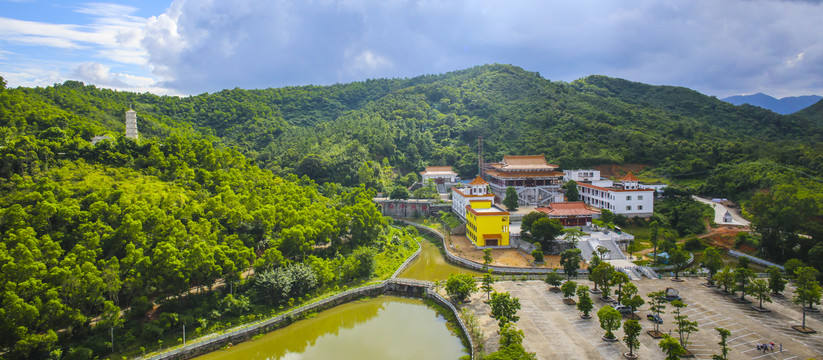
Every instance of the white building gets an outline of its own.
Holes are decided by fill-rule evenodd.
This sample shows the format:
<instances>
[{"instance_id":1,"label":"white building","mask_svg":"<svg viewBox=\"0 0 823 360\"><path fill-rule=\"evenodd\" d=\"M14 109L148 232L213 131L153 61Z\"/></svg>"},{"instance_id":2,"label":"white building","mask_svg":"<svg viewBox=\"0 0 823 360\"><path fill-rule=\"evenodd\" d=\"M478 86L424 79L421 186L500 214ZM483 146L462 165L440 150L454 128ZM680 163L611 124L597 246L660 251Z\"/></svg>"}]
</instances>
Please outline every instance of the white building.
<instances>
[{"instance_id":1,"label":"white building","mask_svg":"<svg viewBox=\"0 0 823 360\"><path fill-rule=\"evenodd\" d=\"M580 169L576 170L564 170L563 182L567 182L573 180L576 182L588 182L600 180L600 171L592 169Z\"/></svg>"},{"instance_id":2,"label":"white building","mask_svg":"<svg viewBox=\"0 0 823 360\"><path fill-rule=\"evenodd\" d=\"M129 109L126 113L125 123L126 131L125 136L129 138L136 140L138 139L137 119L135 110Z\"/></svg>"},{"instance_id":3,"label":"white building","mask_svg":"<svg viewBox=\"0 0 823 360\"><path fill-rule=\"evenodd\" d=\"M470 203L472 201L481 200L494 202L494 195L488 193L487 189L489 184L479 176L465 186L457 187L459 186L452 187L452 208L455 214L459 215L462 221L466 222L466 208Z\"/></svg>"},{"instance_id":4,"label":"white building","mask_svg":"<svg viewBox=\"0 0 823 360\"><path fill-rule=\"evenodd\" d=\"M630 218L636 217L647 218L652 216L653 212L654 189L644 189L639 186L639 181L630 171L619 183L615 183L610 180L603 180L590 183L578 183L577 185L581 198L585 203L602 209L606 209L616 214L623 215Z\"/></svg>"},{"instance_id":5,"label":"white building","mask_svg":"<svg viewBox=\"0 0 823 360\"><path fill-rule=\"evenodd\" d=\"M439 184L446 183L457 183L457 173L453 171L452 167L448 166L427 166L423 172L420 172L420 174L424 183L429 179Z\"/></svg>"}]
</instances>

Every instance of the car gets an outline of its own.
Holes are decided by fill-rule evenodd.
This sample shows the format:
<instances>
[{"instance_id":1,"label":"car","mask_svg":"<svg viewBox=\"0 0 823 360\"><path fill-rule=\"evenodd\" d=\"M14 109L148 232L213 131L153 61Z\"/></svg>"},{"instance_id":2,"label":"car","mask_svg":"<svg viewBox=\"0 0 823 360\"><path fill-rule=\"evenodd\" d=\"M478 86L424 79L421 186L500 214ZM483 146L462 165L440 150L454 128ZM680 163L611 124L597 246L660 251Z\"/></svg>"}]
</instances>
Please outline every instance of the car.
<instances>
[{"instance_id":1,"label":"car","mask_svg":"<svg viewBox=\"0 0 823 360\"><path fill-rule=\"evenodd\" d=\"M615 304L614 309L619 311L622 314L629 314L633 312L631 308L631 307L624 305L616 305Z\"/></svg>"},{"instance_id":2,"label":"car","mask_svg":"<svg viewBox=\"0 0 823 360\"><path fill-rule=\"evenodd\" d=\"M647 319L653 322L658 324L662 324L663 322L662 318L659 315L655 314L647 314Z\"/></svg>"}]
</instances>

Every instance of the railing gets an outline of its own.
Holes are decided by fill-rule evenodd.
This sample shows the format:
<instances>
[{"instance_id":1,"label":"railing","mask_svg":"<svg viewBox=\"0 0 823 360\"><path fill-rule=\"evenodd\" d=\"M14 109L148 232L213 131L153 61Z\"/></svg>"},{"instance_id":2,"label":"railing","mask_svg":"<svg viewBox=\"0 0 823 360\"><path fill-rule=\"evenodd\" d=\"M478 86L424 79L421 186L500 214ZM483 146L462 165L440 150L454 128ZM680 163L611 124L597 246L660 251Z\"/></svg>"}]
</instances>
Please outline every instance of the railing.
<instances>
[{"instance_id":1,"label":"railing","mask_svg":"<svg viewBox=\"0 0 823 360\"><path fill-rule=\"evenodd\" d=\"M413 226L419 231L435 237L439 238L445 251L445 257L448 262L468 269L482 272L487 267L492 273L499 274L546 274L556 269L540 268L511 267L490 265L486 266L481 263L459 257L451 253L442 233L420 224L398 219L402 223ZM577 274L588 274L587 270L583 269L579 269ZM563 274L563 269L557 269L559 273Z\"/></svg>"},{"instance_id":2,"label":"railing","mask_svg":"<svg viewBox=\"0 0 823 360\"><path fill-rule=\"evenodd\" d=\"M401 272L407 268L409 264L417 258L420 254L422 250L422 246L418 241L418 248L415 253L408 257L404 263L400 265L396 271L394 272L390 278L393 279L397 277Z\"/></svg>"},{"instance_id":3,"label":"railing","mask_svg":"<svg viewBox=\"0 0 823 360\"><path fill-rule=\"evenodd\" d=\"M393 290L393 285L411 286L424 289L423 294L451 310L470 345L471 359L474 359L474 352L475 344L458 311L451 303L432 290L433 282L410 279L401 279L397 277L407 266L419 256L423 247L418 243L418 250L406 259L390 278L378 284L374 284L348 290L314 302L301 306L286 313L264 320L235 327L227 333L207 335L191 341L185 346L169 349L146 358L150 360L173 359L187 359L216 350L234 341L238 342L250 339L255 335L265 333L287 325L311 311L322 310L336 306L363 296L368 296Z\"/></svg>"},{"instance_id":4,"label":"railing","mask_svg":"<svg viewBox=\"0 0 823 360\"><path fill-rule=\"evenodd\" d=\"M239 342L247 340L258 334L266 333L289 324L312 311L324 310L364 296L370 296L384 293L388 291L396 291L393 285L401 285L421 288L423 297L431 298L452 311L464 335L469 341L472 360L474 356L474 344L470 333L463 322L459 311L448 301L431 289L433 284L427 281L407 279L389 279L378 284L374 284L348 290L300 307L283 314L261 321L236 327L226 333L211 337L207 336L195 340L187 345L164 351L164 352L145 358L149 360L174 359L187 359L216 350L234 341Z\"/></svg>"},{"instance_id":5,"label":"railing","mask_svg":"<svg viewBox=\"0 0 823 360\"><path fill-rule=\"evenodd\" d=\"M728 250L728 254L736 258L744 257L749 259L754 263L766 267L775 266L784 271L785 271L785 267L781 265L776 264L763 259L762 259L749 255L733 250Z\"/></svg>"}]
</instances>

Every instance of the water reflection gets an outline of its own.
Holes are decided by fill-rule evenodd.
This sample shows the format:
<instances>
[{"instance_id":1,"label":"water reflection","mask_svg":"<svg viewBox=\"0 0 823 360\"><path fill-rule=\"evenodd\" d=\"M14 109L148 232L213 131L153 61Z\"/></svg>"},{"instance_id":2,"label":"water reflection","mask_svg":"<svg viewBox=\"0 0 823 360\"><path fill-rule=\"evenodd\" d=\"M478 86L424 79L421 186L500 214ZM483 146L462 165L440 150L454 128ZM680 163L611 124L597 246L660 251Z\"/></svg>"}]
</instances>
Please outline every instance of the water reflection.
<instances>
[{"instance_id":1,"label":"water reflection","mask_svg":"<svg viewBox=\"0 0 823 360\"><path fill-rule=\"evenodd\" d=\"M460 340L447 329L445 320L420 300L381 296L381 297L344 304L322 312L313 318L300 321L265 335L259 339L238 344L227 350L218 351L196 358L200 360L249 359L298 359L302 360L319 359L456 359L466 354Z\"/></svg>"},{"instance_id":2,"label":"water reflection","mask_svg":"<svg viewBox=\"0 0 823 360\"><path fill-rule=\"evenodd\" d=\"M429 241L421 240L422 250L420 256L407 267L408 268L397 276L403 278L425 280L430 281L445 280L453 273L466 273L476 275L482 274L481 273L455 266L447 262L436 246Z\"/></svg>"}]
</instances>

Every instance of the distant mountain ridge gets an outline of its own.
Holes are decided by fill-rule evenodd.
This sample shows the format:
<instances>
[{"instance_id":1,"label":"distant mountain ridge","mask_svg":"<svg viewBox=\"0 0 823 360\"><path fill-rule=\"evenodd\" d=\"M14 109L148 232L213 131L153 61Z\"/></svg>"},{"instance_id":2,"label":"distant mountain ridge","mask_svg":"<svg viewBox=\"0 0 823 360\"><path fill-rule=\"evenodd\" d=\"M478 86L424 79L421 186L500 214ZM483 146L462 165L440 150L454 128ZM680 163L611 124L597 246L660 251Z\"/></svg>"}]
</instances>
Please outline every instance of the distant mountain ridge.
<instances>
[{"instance_id":1,"label":"distant mountain ridge","mask_svg":"<svg viewBox=\"0 0 823 360\"><path fill-rule=\"evenodd\" d=\"M738 95L725 98L721 100L737 105L748 104L765 108L784 115L796 112L806 108L820 101L823 97L816 95L812 95L785 97L780 99L761 93L750 95Z\"/></svg>"}]
</instances>

